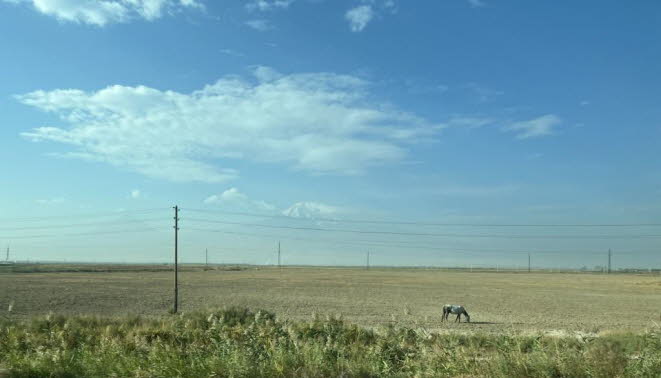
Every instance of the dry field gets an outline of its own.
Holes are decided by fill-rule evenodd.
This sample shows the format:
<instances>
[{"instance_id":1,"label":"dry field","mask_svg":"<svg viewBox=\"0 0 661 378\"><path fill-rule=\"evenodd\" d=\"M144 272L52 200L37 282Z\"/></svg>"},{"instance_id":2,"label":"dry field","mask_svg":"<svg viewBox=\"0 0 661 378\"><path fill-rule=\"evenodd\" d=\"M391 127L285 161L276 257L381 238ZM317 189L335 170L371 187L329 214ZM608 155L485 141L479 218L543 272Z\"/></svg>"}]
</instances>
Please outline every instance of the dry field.
<instances>
[{"instance_id":1,"label":"dry field","mask_svg":"<svg viewBox=\"0 0 661 378\"><path fill-rule=\"evenodd\" d=\"M262 308L275 312L279 318L308 319L315 315L342 315L345 319L365 326L402 325L424 327L433 330L449 329L462 332L472 330L497 333L513 331L584 332L600 332L625 329L639 331L661 323L661 276L615 274L610 275L559 273L521 273L471 272L413 269L376 269L368 270L345 268L288 268L251 268L237 271L219 270L204 271L191 269L180 273L180 311L233 306L245 306L254 309ZM0 316L21 318L47 313L116 315L125 314L162 315L172 308L173 274L165 271L129 271L22 273L0 272ZM445 303L464 304L473 319L471 324L441 324L440 307ZM13 303L13 312L7 313L8 303Z\"/></svg>"}]
</instances>

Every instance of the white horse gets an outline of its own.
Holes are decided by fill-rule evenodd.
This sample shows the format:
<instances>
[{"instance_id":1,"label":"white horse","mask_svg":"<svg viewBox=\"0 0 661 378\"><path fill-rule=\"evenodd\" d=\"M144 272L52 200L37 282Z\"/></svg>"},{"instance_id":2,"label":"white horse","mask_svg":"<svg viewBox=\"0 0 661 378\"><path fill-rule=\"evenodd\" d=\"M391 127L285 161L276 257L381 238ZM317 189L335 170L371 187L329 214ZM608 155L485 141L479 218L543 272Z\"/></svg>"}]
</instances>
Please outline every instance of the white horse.
<instances>
[{"instance_id":1,"label":"white horse","mask_svg":"<svg viewBox=\"0 0 661 378\"><path fill-rule=\"evenodd\" d=\"M461 315L463 314L465 317L467 322L470 322L470 317L464 307L459 305L453 305L445 304L442 309L443 312L442 317L442 321L448 320L449 314L456 314L457 316L454 322L461 321Z\"/></svg>"}]
</instances>

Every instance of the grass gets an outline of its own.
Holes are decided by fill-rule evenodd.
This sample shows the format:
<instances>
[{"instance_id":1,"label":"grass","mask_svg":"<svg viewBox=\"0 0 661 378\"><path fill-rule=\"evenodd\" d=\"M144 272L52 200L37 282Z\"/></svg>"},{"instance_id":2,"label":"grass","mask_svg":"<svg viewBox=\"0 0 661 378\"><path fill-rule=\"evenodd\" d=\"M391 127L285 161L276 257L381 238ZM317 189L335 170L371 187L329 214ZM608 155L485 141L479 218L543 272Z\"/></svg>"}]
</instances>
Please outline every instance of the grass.
<instances>
[{"instance_id":1,"label":"grass","mask_svg":"<svg viewBox=\"0 0 661 378\"><path fill-rule=\"evenodd\" d=\"M303 321L278 320L273 313L262 311L253 312L242 308L230 308L221 311L199 312L161 318L73 316L48 316L18 321L0 321L0 370L12 377L104 377L108 376L125 377L275 377L279 376L310 377L338 376L355 377L399 376L572 377L658 377L661 372L661 333L656 329L640 334L622 333L586 338L514 334L505 335L481 334L445 334L431 333L422 328L388 327L375 330L361 327L333 317Z\"/></svg>"}]
</instances>

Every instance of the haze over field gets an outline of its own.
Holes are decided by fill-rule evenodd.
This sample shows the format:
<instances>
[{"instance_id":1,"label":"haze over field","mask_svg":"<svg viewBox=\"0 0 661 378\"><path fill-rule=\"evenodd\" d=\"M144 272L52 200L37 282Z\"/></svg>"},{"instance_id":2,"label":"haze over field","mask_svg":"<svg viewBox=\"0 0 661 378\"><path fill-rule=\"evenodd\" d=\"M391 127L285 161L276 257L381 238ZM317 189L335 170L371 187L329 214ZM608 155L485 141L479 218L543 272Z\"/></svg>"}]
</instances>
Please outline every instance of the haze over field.
<instances>
[{"instance_id":1,"label":"haze over field","mask_svg":"<svg viewBox=\"0 0 661 378\"><path fill-rule=\"evenodd\" d=\"M0 188L0 247L10 246L10 260L39 260L109 262L168 262L172 253L172 208L181 205L181 260L202 263L208 248L210 262L274 264L279 240L285 264L363 265L369 250L373 265L527 266L529 252L536 267L593 267L606 265L608 248L613 250L613 267L661 268L661 105L658 89L661 85L661 4L654 2L585 1L561 7L553 2L507 2L488 0L401 1L397 0L170 0L108 1L0 0L0 158L3 176Z\"/></svg>"}]
</instances>

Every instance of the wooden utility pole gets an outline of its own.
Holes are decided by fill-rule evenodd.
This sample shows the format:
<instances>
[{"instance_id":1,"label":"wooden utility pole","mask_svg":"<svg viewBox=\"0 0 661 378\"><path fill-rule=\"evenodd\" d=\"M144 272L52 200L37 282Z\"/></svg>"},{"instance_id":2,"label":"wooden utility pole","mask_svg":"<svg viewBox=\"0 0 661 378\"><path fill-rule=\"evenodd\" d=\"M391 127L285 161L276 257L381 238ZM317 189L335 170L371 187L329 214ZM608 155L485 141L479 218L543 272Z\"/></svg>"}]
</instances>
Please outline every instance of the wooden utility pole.
<instances>
[{"instance_id":1,"label":"wooden utility pole","mask_svg":"<svg viewBox=\"0 0 661 378\"><path fill-rule=\"evenodd\" d=\"M609 249L608 254L608 268L607 273L610 274L611 272L611 258L612 254L611 249Z\"/></svg>"},{"instance_id":2,"label":"wooden utility pole","mask_svg":"<svg viewBox=\"0 0 661 378\"><path fill-rule=\"evenodd\" d=\"M280 269L281 265L281 254L280 241L278 241L278 266Z\"/></svg>"},{"instance_id":3,"label":"wooden utility pole","mask_svg":"<svg viewBox=\"0 0 661 378\"><path fill-rule=\"evenodd\" d=\"M178 206L174 206L175 214L174 218L175 222L174 228L175 232L174 261L174 302L173 313L177 314L178 306L178 229L179 231L178 224Z\"/></svg>"},{"instance_id":4,"label":"wooden utility pole","mask_svg":"<svg viewBox=\"0 0 661 378\"><path fill-rule=\"evenodd\" d=\"M205 251L205 267L209 266L208 265L208 248L206 248Z\"/></svg>"},{"instance_id":5,"label":"wooden utility pole","mask_svg":"<svg viewBox=\"0 0 661 378\"><path fill-rule=\"evenodd\" d=\"M6 261L9 261L9 254L10 248L8 244L6 251Z\"/></svg>"},{"instance_id":6,"label":"wooden utility pole","mask_svg":"<svg viewBox=\"0 0 661 378\"><path fill-rule=\"evenodd\" d=\"M531 270L531 255L532 254L528 253L528 271L530 274Z\"/></svg>"},{"instance_id":7,"label":"wooden utility pole","mask_svg":"<svg viewBox=\"0 0 661 378\"><path fill-rule=\"evenodd\" d=\"M370 252L371 251L367 250L366 257L366 269L369 270L370 266Z\"/></svg>"}]
</instances>

